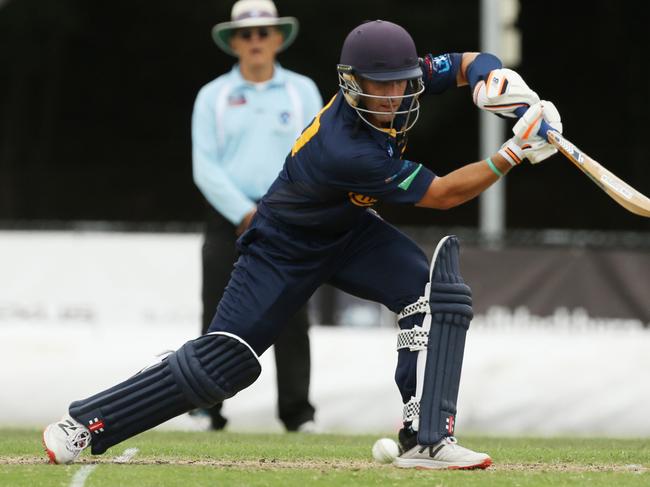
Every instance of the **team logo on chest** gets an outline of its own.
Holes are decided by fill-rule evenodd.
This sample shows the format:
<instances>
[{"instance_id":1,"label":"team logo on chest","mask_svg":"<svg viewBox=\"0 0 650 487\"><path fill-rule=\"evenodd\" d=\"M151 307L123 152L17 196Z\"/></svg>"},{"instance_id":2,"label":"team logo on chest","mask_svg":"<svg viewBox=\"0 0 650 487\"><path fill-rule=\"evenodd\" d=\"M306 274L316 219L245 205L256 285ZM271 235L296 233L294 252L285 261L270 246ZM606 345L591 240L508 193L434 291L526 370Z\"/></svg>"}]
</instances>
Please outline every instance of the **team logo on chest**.
<instances>
[{"instance_id":1,"label":"team logo on chest","mask_svg":"<svg viewBox=\"0 0 650 487\"><path fill-rule=\"evenodd\" d=\"M228 105L231 106L238 106L243 105L247 103L247 101L244 95L240 93L236 94L233 94L228 97Z\"/></svg>"},{"instance_id":2,"label":"team logo on chest","mask_svg":"<svg viewBox=\"0 0 650 487\"><path fill-rule=\"evenodd\" d=\"M378 200L375 198L352 192L348 192L348 196L350 200L354 205L362 207L369 207L374 205Z\"/></svg>"},{"instance_id":3,"label":"team logo on chest","mask_svg":"<svg viewBox=\"0 0 650 487\"><path fill-rule=\"evenodd\" d=\"M291 116L290 112L286 111L284 111L280 113L280 121L283 125L287 125L289 122L291 118Z\"/></svg>"}]
</instances>

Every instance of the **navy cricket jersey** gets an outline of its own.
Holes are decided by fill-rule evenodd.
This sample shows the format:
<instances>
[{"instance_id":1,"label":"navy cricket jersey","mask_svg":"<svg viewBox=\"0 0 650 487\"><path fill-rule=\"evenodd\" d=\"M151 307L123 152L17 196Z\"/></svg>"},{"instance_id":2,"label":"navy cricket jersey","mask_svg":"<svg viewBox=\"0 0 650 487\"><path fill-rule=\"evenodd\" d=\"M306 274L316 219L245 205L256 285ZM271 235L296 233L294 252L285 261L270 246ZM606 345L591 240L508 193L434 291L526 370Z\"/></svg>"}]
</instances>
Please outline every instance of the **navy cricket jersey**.
<instances>
[{"instance_id":1,"label":"navy cricket jersey","mask_svg":"<svg viewBox=\"0 0 650 487\"><path fill-rule=\"evenodd\" d=\"M345 100L340 90L319 113L296 141L279 175L258 205L258 212L263 216L287 225L315 229L322 233L340 234L352 228L359 217L371 207L381 202L413 205L420 201L435 177L434 173L420 164L401 158L401 145L396 138L361 121L355 110ZM439 57L426 56L423 65L425 93L439 93L456 84L456 74L460 64L460 54L447 54Z\"/></svg>"}]
</instances>

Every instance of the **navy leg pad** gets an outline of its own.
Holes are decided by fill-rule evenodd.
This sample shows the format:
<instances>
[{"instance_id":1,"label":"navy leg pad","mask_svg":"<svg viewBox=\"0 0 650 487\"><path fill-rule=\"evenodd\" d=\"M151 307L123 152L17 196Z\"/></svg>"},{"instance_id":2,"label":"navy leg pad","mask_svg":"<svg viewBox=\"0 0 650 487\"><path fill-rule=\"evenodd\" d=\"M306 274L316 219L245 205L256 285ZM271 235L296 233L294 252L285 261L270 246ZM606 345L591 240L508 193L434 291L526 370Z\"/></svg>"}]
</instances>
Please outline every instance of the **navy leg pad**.
<instances>
[{"instance_id":1,"label":"navy leg pad","mask_svg":"<svg viewBox=\"0 0 650 487\"><path fill-rule=\"evenodd\" d=\"M249 346L230 334L214 333L187 342L179 349L154 366L146 369L116 386L83 400L73 402L69 409L70 415L90 429L93 434L91 449L93 454L102 454L111 446L197 407L210 407L234 395L254 382L261 373L259 361Z\"/></svg>"},{"instance_id":2,"label":"navy leg pad","mask_svg":"<svg viewBox=\"0 0 650 487\"><path fill-rule=\"evenodd\" d=\"M208 408L232 396L254 382L262 371L258 359L246 345L227 335L207 335L195 340L188 342L175 353L168 357L172 374L188 399L195 407Z\"/></svg>"},{"instance_id":3,"label":"navy leg pad","mask_svg":"<svg viewBox=\"0 0 650 487\"><path fill-rule=\"evenodd\" d=\"M430 298L431 324L429 332L423 390L420 405L420 412L418 434L418 443L422 445L433 445L445 436L453 435L454 431L457 401L464 351L466 333L473 316L471 290L461 279L459 261L459 243L455 237L450 237L442 245L436 257L430 283Z\"/></svg>"}]
</instances>

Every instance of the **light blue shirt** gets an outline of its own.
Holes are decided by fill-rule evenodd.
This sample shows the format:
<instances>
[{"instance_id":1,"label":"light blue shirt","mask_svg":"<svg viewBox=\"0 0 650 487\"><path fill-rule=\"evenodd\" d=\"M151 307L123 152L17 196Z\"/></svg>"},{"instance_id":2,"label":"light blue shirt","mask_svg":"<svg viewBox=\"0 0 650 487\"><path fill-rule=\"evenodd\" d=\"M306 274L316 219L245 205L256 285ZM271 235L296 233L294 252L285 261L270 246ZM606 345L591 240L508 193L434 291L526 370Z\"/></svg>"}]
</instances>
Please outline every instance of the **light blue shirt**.
<instances>
[{"instance_id":1,"label":"light blue shirt","mask_svg":"<svg viewBox=\"0 0 650 487\"><path fill-rule=\"evenodd\" d=\"M306 77L283 68L275 63L273 78L266 82L258 84L243 80L237 63L230 71L204 86L197 95L192 116L192 141L193 177L195 183L212 206L236 226L265 193L277 176L295 140L321 108L322 100L314 82Z\"/></svg>"}]
</instances>

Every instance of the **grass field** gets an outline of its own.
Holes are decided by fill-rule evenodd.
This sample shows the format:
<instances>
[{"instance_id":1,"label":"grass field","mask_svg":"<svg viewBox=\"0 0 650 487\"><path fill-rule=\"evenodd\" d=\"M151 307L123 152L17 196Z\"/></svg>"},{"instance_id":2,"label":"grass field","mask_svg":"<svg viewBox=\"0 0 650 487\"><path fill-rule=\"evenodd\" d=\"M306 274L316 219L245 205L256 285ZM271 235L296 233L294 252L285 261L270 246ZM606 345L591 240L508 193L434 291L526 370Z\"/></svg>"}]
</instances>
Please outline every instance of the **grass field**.
<instances>
[{"instance_id":1,"label":"grass field","mask_svg":"<svg viewBox=\"0 0 650 487\"><path fill-rule=\"evenodd\" d=\"M428 471L406 470L375 463L371 456L372 443L381 435L355 435L259 434L155 431L146 433L114 447L103 456L82 455L79 463L67 466L47 465L43 454L38 430L0 429L0 486L60 486L83 487L116 486L312 486L374 485L399 486L556 486L560 485L619 486L650 486L650 440L502 438L459 437L461 444L491 454L495 464L486 471Z\"/></svg>"}]
</instances>

